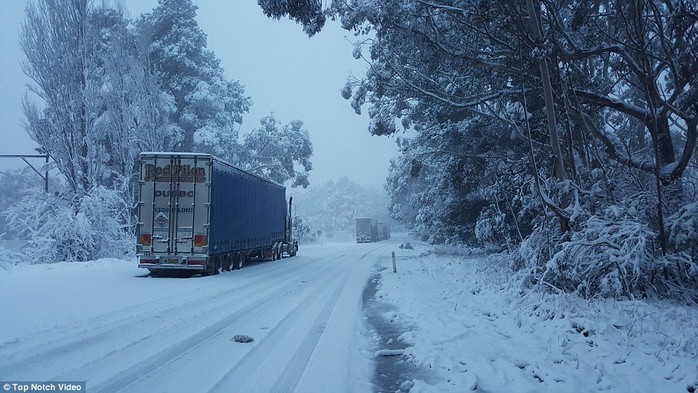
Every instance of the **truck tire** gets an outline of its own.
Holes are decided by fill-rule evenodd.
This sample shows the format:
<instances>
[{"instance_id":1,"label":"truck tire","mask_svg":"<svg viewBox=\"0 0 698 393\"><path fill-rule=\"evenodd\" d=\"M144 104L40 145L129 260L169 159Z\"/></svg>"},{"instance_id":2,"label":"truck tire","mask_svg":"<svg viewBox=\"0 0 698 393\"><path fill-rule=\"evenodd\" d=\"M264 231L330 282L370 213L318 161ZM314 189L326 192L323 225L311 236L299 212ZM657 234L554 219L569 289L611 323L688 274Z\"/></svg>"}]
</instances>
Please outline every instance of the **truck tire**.
<instances>
[{"instance_id":1,"label":"truck tire","mask_svg":"<svg viewBox=\"0 0 698 393\"><path fill-rule=\"evenodd\" d=\"M242 269L243 261L246 257L246 253L235 253L234 256L233 265L233 269L236 270Z\"/></svg>"},{"instance_id":2,"label":"truck tire","mask_svg":"<svg viewBox=\"0 0 698 393\"><path fill-rule=\"evenodd\" d=\"M238 270L240 267L240 260L241 256L240 253L234 253L232 257L232 269L234 270Z\"/></svg>"},{"instance_id":3,"label":"truck tire","mask_svg":"<svg viewBox=\"0 0 698 393\"><path fill-rule=\"evenodd\" d=\"M217 275L220 273L222 258L222 256L218 256L215 258L214 265L213 275Z\"/></svg>"},{"instance_id":4,"label":"truck tire","mask_svg":"<svg viewBox=\"0 0 698 393\"><path fill-rule=\"evenodd\" d=\"M227 272L231 271L232 259L232 254L225 254L223 258L223 270L225 270Z\"/></svg>"},{"instance_id":5,"label":"truck tire","mask_svg":"<svg viewBox=\"0 0 698 393\"><path fill-rule=\"evenodd\" d=\"M205 268L201 273L201 275L205 277L211 275L215 275L219 274L220 262L220 257L218 256L214 256L216 257L211 257L211 258Z\"/></svg>"}]
</instances>

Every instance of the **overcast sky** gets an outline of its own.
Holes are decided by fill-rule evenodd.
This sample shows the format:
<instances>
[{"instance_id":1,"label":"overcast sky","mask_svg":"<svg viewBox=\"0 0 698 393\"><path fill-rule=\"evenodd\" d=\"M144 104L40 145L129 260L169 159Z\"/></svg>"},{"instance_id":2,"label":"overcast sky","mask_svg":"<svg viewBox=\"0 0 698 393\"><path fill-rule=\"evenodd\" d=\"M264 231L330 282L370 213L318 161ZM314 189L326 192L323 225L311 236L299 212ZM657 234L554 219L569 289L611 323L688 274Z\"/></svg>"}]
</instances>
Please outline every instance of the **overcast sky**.
<instances>
[{"instance_id":1,"label":"overcast sky","mask_svg":"<svg viewBox=\"0 0 698 393\"><path fill-rule=\"evenodd\" d=\"M337 22L329 22L324 30L312 38L307 37L300 26L288 20L277 21L265 17L255 0L234 1L224 0L193 0L199 6L197 21L208 37L208 46L220 60L228 79L239 80L254 103L250 112L245 116L241 131L245 133L258 126L260 118L274 112L276 118L284 123L297 119L303 120L310 134L314 149L312 160L314 167L310 177L311 184L319 184L345 176L360 184L382 189L390 159L398 155L393 138L370 136L367 131L368 119L366 115L358 116L341 96L340 91L349 75L362 76L367 68L364 62L352 58L352 34L340 28ZM21 101L29 81L21 71L20 62L23 56L18 44L18 34L24 15L25 0L0 0L0 154L33 153L36 146L26 134L22 126ZM157 5L157 0L126 0L125 5L132 18L151 10ZM3 158L0 162L0 170L24 166L20 160Z\"/></svg>"}]
</instances>

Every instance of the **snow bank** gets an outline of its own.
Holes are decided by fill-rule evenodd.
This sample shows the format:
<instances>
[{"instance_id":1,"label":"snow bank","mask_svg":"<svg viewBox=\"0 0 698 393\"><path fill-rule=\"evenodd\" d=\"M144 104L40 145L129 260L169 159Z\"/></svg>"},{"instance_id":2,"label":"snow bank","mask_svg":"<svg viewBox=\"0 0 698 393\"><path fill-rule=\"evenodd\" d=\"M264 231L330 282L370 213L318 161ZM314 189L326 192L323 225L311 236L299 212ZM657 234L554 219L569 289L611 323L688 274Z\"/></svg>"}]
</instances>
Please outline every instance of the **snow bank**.
<instances>
[{"instance_id":1,"label":"snow bank","mask_svg":"<svg viewBox=\"0 0 698 393\"><path fill-rule=\"evenodd\" d=\"M570 295L544 295L522 291L508 276L506 268L508 261L491 257L438 254L419 244L414 250L397 250L398 273L394 274L391 269L384 270L378 296L400 308L395 318L414 328L400 337L411 344L402 357L433 373L431 380L415 380L410 392L599 392L686 392L698 386L698 309L665 302L618 301L606 300L589 302Z\"/></svg>"}]
</instances>

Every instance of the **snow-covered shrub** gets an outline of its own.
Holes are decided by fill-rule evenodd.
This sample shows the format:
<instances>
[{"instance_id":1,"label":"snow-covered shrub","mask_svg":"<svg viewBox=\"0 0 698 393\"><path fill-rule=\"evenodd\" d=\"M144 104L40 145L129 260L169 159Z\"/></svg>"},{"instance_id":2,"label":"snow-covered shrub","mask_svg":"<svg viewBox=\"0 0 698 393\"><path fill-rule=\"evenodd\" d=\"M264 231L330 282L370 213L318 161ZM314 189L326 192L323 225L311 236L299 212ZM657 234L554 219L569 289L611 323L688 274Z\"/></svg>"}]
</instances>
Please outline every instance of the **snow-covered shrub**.
<instances>
[{"instance_id":1,"label":"snow-covered shrub","mask_svg":"<svg viewBox=\"0 0 698 393\"><path fill-rule=\"evenodd\" d=\"M576 292L587 298L597 296L627 298L631 299L649 296L689 297L694 299L698 293L698 270L688 254L669 254L663 257L657 238L657 231L650 227L642 213L635 208L634 203L626 206L612 205L598 213L590 216L573 231L568 241L561 242L557 251L544 265L537 278L537 283L563 291ZM535 262L540 266L540 259Z\"/></svg>"},{"instance_id":2,"label":"snow-covered shrub","mask_svg":"<svg viewBox=\"0 0 698 393\"><path fill-rule=\"evenodd\" d=\"M63 194L48 194L37 192L31 194L8 209L7 214L8 224L17 230L22 238L28 240L24 252L26 260L30 263L51 263L63 261L83 261L106 257L123 257L133 250L133 237L129 226L130 208L119 191L96 187L81 197L70 198Z\"/></svg>"},{"instance_id":3,"label":"snow-covered shrub","mask_svg":"<svg viewBox=\"0 0 698 393\"><path fill-rule=\"evenodd\" d=\"M694 262L698 262L698 202L693 202L682 207L675 213L666 219L666 224L669 234L669 242L670 246L674 252L688 255Z\"/></svg>"},{"instance_id":4,"label":"snow-covered shrub","mask_svg":"<svg viewBox=\"0 0 698 393\"><path fill-rule=\"evenodd\" d=\"M401 243L399 246L400 249L411 250L415 249L414 248L413 245L409 242L404 242L406 243Z\"/></svg>"},{"instance_id":5,"label":"snow-covered shrub","mask_svg":"<svg viewBox=\"0 0 698 393\"><path fill-rule=\"evenodd\" d=\"M559 230L559 226L552 222L543 222L538 223L533 231L519 246L512 255L510 268L515 272L524 277L524 281L530 284L540 284L540 277L545 265L557 251L562 235Z\"/></svg>"},{"instance_id":6,"label":"snow-covered shrub","mask_svg":"<svg viewBox=\"0 0 698 393\"><path fill-rule=\"evenodd\" d=\"M482 243L485 247L494 249L498 248L502 245L508 243L510 240L507 235L509 231L506 221L506 217L504 213L496 211L490 208L486 208L481 211L475 226L475 235L478 241Z\"/></svg>"},{"instance_id":7,"label":"snow-covered shrub","mask_svg":"<svg viewBox=\"0 0 698 393\"><path fill-rule=\"evenodd\" d=\"M20 262L24 259L24 255L18 252L13 250L7 246L3 243L4 237L0 232L0 270L7 270L13 266Z\"/></svg>"},{"instance_id":8,"label":"snow-covered shrub","mask_svg":"<svg viewBox=\"0 0 698 393\"><path fill-rule=\"evenodd\" d=\"M294 215L292 223L293 233L294 236L302 241L310 240L310 234L311 230L309 226L304 222L303 218L298 215Z\"/></svg>"}]
</instances>

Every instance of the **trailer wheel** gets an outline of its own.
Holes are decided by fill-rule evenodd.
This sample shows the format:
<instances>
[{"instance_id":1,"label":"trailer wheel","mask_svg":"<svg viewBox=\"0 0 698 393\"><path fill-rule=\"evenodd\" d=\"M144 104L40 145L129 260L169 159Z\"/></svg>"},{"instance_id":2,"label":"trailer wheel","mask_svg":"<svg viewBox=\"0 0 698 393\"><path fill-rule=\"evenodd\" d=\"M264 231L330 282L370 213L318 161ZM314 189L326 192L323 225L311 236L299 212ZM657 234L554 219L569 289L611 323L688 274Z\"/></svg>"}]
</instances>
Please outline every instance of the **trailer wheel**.
<instances>
[{"instance_id":1,"label":"trailer wheel","mask_svg":"<svg viewBox=\"0 0 698 393\"><path fill-rule=\"evenodd\" d=\"M231 269L231 254L224 254L222 257L223 261L222 270L223 271L229 272Z\"/></svg>"},{"instance_id":2,"label":"trailer wheel","mask_svg":"<svg viewBox=\"0 0 698 393\"><path fill-rule=\"evenodd\" d=\"M281 260L283 257L283 248L282 243L278 242L277 244L276 242L275 252L276 258L277 260Z\"/></svg>"},{"instance_id":3,"label":"trailer wheel","mask_svg":"<svg viewBox=\"0 0 698 393\"><path fill-rule=\"evenodd\" d=\"M291 251L290 255L295 257L299 249L298 241L296 240L295 239L291 245Z\"/></svg>"},{"instance_id":4,"label":"trailer wheel","mask_svg":"<svg viewBox=\"0 0 698 393\"><path fill-rule=\"evenodd\" d=\"M220 255L215 259L214 267L214 271L213 274L217 276L220 272L222 268L223 257L224 256Z\"/></svg>"},{"instance_id":5,"label":"trailer wheel","mask_svg":"<svg viewBox=\"0 0 698 393\"><path fill-rule=\"evenodd\" d=\"M206 267L201 273L201 275L205 277L211 275L215 275L219 274L220 262L220 258L221 257L217 256L216 257L212 257Z\"/></svg>"}]
</instances>

